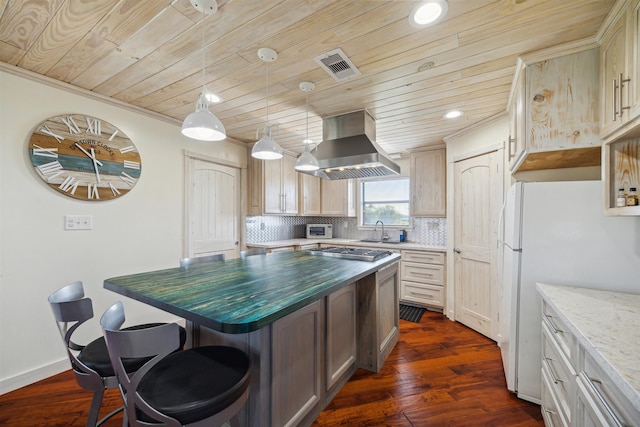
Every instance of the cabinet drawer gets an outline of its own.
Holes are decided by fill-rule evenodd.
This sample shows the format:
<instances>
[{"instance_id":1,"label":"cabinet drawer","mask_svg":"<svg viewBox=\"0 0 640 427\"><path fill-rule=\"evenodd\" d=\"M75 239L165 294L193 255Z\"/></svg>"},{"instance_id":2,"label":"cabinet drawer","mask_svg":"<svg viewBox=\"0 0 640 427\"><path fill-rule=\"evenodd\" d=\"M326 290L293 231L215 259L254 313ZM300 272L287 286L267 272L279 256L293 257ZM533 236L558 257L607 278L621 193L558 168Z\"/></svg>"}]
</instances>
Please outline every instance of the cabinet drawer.
<instances>
[{"instance_id":1,"label":"cabinet drawer","mask_svg":"<svg viewBox=\"0 0 640 427\"><path fill-rule=\"evenodd\" d=\"M541 409L544 420L547 427L565 427L569 425L567 421L562 417L562 413L559 408L560 406L556 399L556 397L553 393L553 388L552 386L553 382L549 376L547 370L543 368L542 373L541 402Z\"/></svg>"},{"instance_id":2,"label":"cabinet drawer","mask_svg":"<svg viewBox=\"0 0 640 427\"><path fill-rule=\"evenodd\" d=\"M401 263L402 267L401 276L403 280L421 283L425 283L442 286L444 285L444 266L440 265L411 263L402 261Z\"/></svg>"},{"instance_id":3,"label":"cabinet drawer","mask_svg":"<svg viewBox=\"0 0 640 427\"><path fill-rule=\"evenodd\" d=\"M607 419L612 421L611 425L618 425L614 419L622 426L640 426L640 411L635 408L605 371L593 358L587 351L584 355L584 365L579 377L580 381L583 386L583 391L591 398L590 400L595 404L594 411L601 414Z\"/></svg>"},{"instance_id":4,"label":"cabinet drawer","mask_svg":"<svg viewBox=\"0 0 640 427\"><path fill-rule=\"evenodd\" d=\"M564 354L568 359L574 370L577 370L577 343L575 337L569 330L566 324L546 302L543 302L543 324L544 322Z\"/></svg>"},{"instance_id":5,"label":"cabinet drawer","mask_svg":"<svg viewBox=\"0 0 640 427\"><path fill-rule=\"evenodd\" d=\"M409 250L402 250L402 261L420 263L435 264L444 265L444 260L445 254L436 252L415 251Z\"/></svg>"},{"instance_id":6,"label":"cabinet drawer","mask_svg":"<svg viewBox=\"0 0 640 427\"><path fill-rule=\"evenodd\" d=\"M564 419L571 423L572 402L574 398L575 390L575 381L576 373L566 357L564 355L548 326L543 321L542 326L542 373L548 375L550 388L552 393L556 398L560 411Z\"/></svg>"},{"instance_id":7,"label":"cabinet drawer","mask_svg":"<svg viewBox=\"0 0 640 427\"><path fill-rule=\"evenodd\" d=\"M402 287L401 300L430 306L444 307L444 289L442 286L424 285L402 280Z\"/></svg>"}]
</instances>

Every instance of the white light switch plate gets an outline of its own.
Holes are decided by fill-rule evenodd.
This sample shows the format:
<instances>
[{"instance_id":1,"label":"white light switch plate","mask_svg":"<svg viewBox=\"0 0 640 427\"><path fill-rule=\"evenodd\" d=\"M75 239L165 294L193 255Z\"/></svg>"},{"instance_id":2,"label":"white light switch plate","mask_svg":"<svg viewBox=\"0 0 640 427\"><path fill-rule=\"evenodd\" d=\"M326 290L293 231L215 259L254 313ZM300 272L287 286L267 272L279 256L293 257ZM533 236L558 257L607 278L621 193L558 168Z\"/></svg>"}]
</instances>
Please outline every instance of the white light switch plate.
<instances>
[{"instance_id":1,"label":"white light switch plate","mask_svg":"<svg viewBox=\"0 0 640 427\"><path fill-rule=\"evenodd\" d=\"M88 215L65 215L65 230L92 230L92 216Z\"/></svg>"}]
</instances>

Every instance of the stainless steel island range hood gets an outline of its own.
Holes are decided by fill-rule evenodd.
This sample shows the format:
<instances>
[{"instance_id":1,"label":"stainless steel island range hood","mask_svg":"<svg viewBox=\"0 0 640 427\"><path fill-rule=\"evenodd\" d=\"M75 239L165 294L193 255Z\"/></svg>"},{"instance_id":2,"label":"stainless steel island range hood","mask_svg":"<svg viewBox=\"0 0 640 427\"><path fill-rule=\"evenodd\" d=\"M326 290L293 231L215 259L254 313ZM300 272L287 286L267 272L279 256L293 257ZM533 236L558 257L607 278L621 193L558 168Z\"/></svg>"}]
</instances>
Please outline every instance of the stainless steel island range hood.
<instances>
[{"instance_id":1,"label":"stainless steel island range hood","mask_svg":"<svg viewBox=\"0 0 640 427\"><path fill-rule=\"evenodd\" d=\"M317 149L312 153L318 161L320 169L316 171L301 172L332 180L341 179L373 177L400 174L400 169L378 145L375 141L376 132L374 119L365 109L349 113L323 119L323 142L318 145Z\"/></svg>"}]
</instances>

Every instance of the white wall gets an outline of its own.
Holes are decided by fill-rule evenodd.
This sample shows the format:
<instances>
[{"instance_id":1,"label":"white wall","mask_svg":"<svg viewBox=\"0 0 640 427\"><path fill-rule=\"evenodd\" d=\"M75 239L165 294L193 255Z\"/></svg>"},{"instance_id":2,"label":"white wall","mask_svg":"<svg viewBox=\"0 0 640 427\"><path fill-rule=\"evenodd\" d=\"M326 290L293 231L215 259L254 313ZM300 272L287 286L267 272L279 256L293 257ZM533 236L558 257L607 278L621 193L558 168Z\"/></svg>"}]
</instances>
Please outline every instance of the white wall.
<instances>
[{"instance_id":1,"label":"white wall","mask_svg":"<svg viewBox=\"0 0 640 427\"><path fill-rule=\"evenodd\" d=\"M175 320L173 316L103 289L103 282L106 278L149 270L176 266L183 253L184 150L234 162L246 168L246 147L232 142L196 142L182 136L178 125L92 98L0 71L0 394L70 368L47 301L50 293L75 280L83 280L86 294L94 300L95 321L84 336L93 338L100 335L98 319L107 306L118 300L124 300L128 324L150 321ZM101 202L84 202L66 197L47 187L33 171L27 152L29 136L37 124L52 116L75 113L90 115L112 123L126 133L136 145L142 156L142 174L139 182L130 193L117 200ZM93 231L64 231L63 221L66 214L92 215Z\"/></svg>"}]
</instances>

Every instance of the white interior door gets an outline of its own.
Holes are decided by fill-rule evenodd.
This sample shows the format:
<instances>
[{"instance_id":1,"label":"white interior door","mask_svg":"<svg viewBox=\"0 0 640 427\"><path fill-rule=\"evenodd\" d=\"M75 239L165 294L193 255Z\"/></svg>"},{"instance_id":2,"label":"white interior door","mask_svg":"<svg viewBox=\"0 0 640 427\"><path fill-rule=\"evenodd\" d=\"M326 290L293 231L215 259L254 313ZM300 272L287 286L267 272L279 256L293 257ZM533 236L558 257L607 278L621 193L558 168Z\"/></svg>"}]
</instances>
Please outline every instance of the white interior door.
<instances>
[{"instance_id":1,"label":"white interior door","mask_svg":"<svg viewBox=\"0 0 640 427\"><path fill-rule=\"evenodd\" d=\"M497 320L499 303L497 267L497 224L501 195L501 179L497 160L498 155L496 151L456 162L454 168L454 279L455 319L489 338L496 340L498 328Z\"/></svg>"},{"instance_id":2,"label":"white interior door","mask_svg":"<svg viewBox=\"0 0 640 427\"><path fill-rule=\"evenodd\" d=\"M187 244L188 252L187 256L194 257L211 254L224 253L227 258L235 258L239 256L240 192L240 170L235 168L195 158L189 157L187 162L188 175L187 208Z\"/></svg>"}]
</instances>

